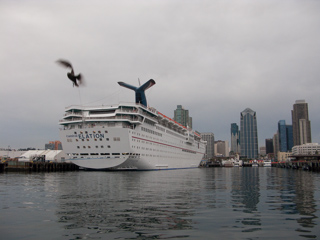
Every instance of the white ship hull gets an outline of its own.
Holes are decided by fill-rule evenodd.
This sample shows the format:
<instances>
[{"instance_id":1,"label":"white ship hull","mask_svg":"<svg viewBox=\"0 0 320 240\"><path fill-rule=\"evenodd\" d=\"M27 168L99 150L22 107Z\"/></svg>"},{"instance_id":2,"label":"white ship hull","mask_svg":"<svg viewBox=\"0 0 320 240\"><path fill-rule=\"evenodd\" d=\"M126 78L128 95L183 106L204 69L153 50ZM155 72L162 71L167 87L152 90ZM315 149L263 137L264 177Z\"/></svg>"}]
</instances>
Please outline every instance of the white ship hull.
<instances>
[{"instance_id":1,"label":"white ship hull","mask_svg":"<svg viewBox=\"0 0 320 240\"><path fill-rule=\"evenodd\" d=\"M111 107L105 107L98 111L105 112L112 112L112 114L101 114L97 116L92 113L98 108L80 108L71 107L66 110L65 120L61 120L60 124L64 126L60 131L60 138L62 143L63 149L67 156L66 161L70 161L81 167L86 169L107 170L163 170L189 168L197 168L205 151L205 142L189 130L158 112L145 111L146 107L134 104L122 104ZM138 109L132 111L124 110L125 109Z\"/></svg>"}]
</instances>

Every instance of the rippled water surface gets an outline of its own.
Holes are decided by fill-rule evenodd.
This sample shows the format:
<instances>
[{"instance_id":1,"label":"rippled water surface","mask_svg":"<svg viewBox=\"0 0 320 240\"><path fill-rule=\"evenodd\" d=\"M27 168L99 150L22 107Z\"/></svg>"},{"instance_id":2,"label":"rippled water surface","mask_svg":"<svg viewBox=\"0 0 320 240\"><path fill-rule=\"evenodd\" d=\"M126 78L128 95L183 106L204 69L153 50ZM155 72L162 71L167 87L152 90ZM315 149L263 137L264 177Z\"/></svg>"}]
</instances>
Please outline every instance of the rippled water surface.
<instances>
[{"instance_id":1,"label":"rippled water surface","mask_svg":"<svg viewBox=\"0 0 320 240\"><path fill-rule=\"evenodd\" d=\"M320 173L315 173L275 168L212 168L204 169L134 172L87 172L43 173L0 173L0 239L307 239L320 239L319 207L320 203Z\"/></svg>"}]
</instances>

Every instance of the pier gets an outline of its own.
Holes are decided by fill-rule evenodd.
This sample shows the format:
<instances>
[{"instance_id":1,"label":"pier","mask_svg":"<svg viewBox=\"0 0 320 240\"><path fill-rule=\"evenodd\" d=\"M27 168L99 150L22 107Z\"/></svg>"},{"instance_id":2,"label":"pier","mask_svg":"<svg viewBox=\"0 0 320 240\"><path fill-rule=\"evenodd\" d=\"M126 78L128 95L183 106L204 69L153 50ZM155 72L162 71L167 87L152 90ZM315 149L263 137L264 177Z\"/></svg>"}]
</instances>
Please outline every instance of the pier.
<instances>
[{"instance_id":1,"label":"pier","mask_svg":"<svg viewBox=\"0 0 320 240\"><path fill-rule=\"evenodd\" d=\"M307 161L302 160L298 161L294 161L282 162L275 163L276 167L282 168L293 169L300 169L309 171L320 172L320 161L318 160L313 160Z\"/></svg>"},{"instance_id":2,"label":"pier","mask_svg":"<svg viewBox=\"0 0 320 240\"><path fill-rule=\"evenodd\" d=\"M275 164L276 166L281 168L296 169L300 169L310 171L319 172L320 170L320 156L319 154L316 154L312 155L293 155L289 157L293 158L289 161L278 162Z\"/></svg>"},{"instance_id":3,"label":"pier","mask_svg":"<svg viewBox=\"0 0 320 240\"><path fill-rule=\"evenodd\" d=\"M30 172L47 172L66 171L75 171L80 170L78 166L72 163L60 162L24 162L12 161L8 161L8 162L0 164L0 172L17 172L21 171Z\"/></svg>"}]
</instances>

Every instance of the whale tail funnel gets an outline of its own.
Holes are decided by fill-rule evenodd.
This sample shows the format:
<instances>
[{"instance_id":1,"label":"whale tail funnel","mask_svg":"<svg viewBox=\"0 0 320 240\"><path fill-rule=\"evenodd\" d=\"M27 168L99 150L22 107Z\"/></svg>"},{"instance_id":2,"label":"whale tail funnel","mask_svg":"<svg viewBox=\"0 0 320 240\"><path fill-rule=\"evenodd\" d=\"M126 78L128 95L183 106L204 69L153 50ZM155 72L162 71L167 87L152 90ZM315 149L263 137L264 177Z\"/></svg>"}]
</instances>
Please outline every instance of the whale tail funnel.
<instances>
[{"instance_id":1,"label":"whale tail funnel","mask_svg":"<svg viewBox=\"0 0 320 240\"><path fill-rule=\"evenodd\" d=\"M145 106L147 106L147 102L145 94L145 90L146 90L154 85L155 85L156 82L152 79L151 79L145 83L141 86L140 87L136 87L132 85L122 82L118 82L119 85L130 89L134 91L135 91L136 104L137 103L139 103Z\"/></svg>"}]
</instances>

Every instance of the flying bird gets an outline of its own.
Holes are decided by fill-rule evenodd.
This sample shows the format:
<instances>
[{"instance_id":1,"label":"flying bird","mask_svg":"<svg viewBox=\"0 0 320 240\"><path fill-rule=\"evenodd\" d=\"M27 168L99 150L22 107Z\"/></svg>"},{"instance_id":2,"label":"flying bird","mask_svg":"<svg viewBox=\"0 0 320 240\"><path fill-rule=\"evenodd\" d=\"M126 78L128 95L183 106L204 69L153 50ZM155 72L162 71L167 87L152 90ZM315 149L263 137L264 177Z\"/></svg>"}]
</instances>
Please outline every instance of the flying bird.
<instances>
[{"instance_id":1,"label":"flying bird","mask_svg":"<svg viewBox=\"0 0 320 240\"><path fill-rule=\"evenodd\" d=\"M67 73L68 78L73 82L73 86L79 87L79 85L83 83L83 77L80 73L77 75L74 74L74 71L72 66L71 63L65 60L60 60L62 59L55 61L62 66L67 67L65 68L70 68L71 70L71 72Z\"/></svg>"}]
</instances>

